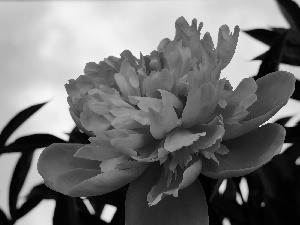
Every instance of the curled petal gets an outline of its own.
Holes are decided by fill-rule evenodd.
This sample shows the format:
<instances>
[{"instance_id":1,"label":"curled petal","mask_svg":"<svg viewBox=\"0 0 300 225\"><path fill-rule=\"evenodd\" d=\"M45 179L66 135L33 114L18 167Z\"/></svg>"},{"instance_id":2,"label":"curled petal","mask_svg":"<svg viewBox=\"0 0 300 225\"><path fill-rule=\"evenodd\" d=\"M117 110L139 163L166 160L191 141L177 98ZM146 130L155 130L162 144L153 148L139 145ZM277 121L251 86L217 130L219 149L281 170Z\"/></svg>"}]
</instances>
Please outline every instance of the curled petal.
<instances>
[{"instance_id":1,"label":"curled petal","mask_svg":"<svg viewBox=\"0 0 300 225\"><path fill-rule=\"evenodd\" d=\"M173 152L180 149L185 146L189 146L193 144L192 143L198 140L200 136L205 136L205 132L199 133L194 134L189 131L185 129L177 128L176 128L167 134L164 145L164 149L165 149L170 152Z\"/></svg>"},{"instance_id":2,"label":"curled petal","mask_svg":"<svg viewBox=\"0 0 300 225\"><path fill-rule=\"evenodd\" d=\"M111 126L110 122L103 116L95 113L89 108L87 104L86 103L83 107L83 111L80 115L80 122L83 127L87 130L91 132L95 133L106 130L107 129Z\"/></svg>"},{"instance_id":3,"label":"curled petal","mask_svg":"<svg viewBox=\"0 0 300 225\"><path fill-rule=\"evenodd\" d=\"M163 108L161 112L157 112L149 108L149 109L150 131L153 137L157 139L161 138L167 133L179 125L177 114L174 108L178 109L180 112L182 109L182 104L178 98L176 96L169 92L163 90L159 90L161 94L162 98Z\"/></svg>"},{"instance_id":4,"label":"curled petal","mask_svg":"<svg viewBox=\"0 0 300 225\"><path fill-rule=\"evenodd\" d=\"M219 165L212 160L207 159L204 157L202 157L202 161L203 165L202 169L202 173L207 176L213 178L225 178L245 175L255 170L263 165L272 159L275 155L279 154L282 148L285 136L285 129L281 126L277 124L266 124L244 135L231 140L221 142L228 148L229 152L224 155L216 155L219 162Z\"/></svg>"},{"instance_id":5,"label":"curled petal","mask_svg":"<svg viewBox=\"0 0 300 225\"><path fill-rule=\"evenodd\" d=\"M183 111L182 118L182 126L186 128L188 128L198 124L204 123L208 122L209 119L211 119L211 108L213 101L213 100L215 93L215 88L212 83L208 82L209 83L202 84L200 88L199 89L193 88L191 90L188 94L187 99L186 105Z\"/></svg>"},{"instance_id":6,"label":"curled petal","mask_svg":"<svg viewBox=\"0 0 300 225\"><path fill-rule=\"evenodd\" d=\"M238 41L239 31L240 30L238 26L235 26L233 34L230 34L230 31L227 25L224 25L220 27L219 31L217 48L216 48L219 62L220 61L222 61L222 69L226 67L228 65L232 58L235 51L236 46Z\"/></svg>"},{"instance_id":7,"label":"curled petal","mask_svg":"<svg viewBox=\"0 0 300 225\"><path fill-rule=\"evenodd\" d=\"M114 76L116 82L119 87L120 91L122 92L123 96L128 98L128 95L133 96L140 96L139 81L138 77L134 69L127 60L124 60L121 65L121 68L119 73L115 73Z\"/></svg>"},{"instance_id":8,"label":"curled petal","mask_svg":"<svg viewBox=\"0 0 300 225\"><path fill-rule=\"evenodd\" d=\"M146 96L151 97L156 97L157 93L155 92L159 90L159 89L163 90L170 91L174 84L174 79L169 70L167 69L163 69L159 72L156 71L152 71L150 75L145 78L143 82L143 90L146 94Z\"/></svg>"}]
</instances>

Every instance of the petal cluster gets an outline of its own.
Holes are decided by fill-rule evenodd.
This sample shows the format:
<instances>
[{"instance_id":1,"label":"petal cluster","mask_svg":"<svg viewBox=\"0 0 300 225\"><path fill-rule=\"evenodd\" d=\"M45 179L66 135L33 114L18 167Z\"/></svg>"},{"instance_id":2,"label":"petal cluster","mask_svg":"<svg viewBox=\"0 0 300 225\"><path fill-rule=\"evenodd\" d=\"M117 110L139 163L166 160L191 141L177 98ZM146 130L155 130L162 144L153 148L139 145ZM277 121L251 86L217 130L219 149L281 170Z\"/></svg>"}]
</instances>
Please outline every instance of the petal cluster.
<instances>
[{"instance_id":1,"label":"petal cluster","mask_svg":"<svg viewBox=\"0 0 300 225\"><path fill-rule=\"evenodd\" d=\"M111 56L99 63L88 63L82 75L66 84L71 115L78 127L90 136L89 145L67 144L54 144L44 150L39 160L38 169L48 187L71 196L87 196L104 194L117 189L126 184L132 182L130 190L135 191L135 187L143 188L140 179L150 176L147 167L157 167L156 180L152 181L151 188L147 183L147 202L149 206L157 205L166 195L180 196L181 190L193 184L200 173L212 178L222 178L244 175L260 167L281 151L285 135L284 128L276 124L259 125L264 123L286 104L294 89L295 78L291 73L281 71L269 74L256 81L252 78L244 78L234 90L226 78L220 79L221 72L231 61L238 41L239 29L236 25L232 34L226 24L220 27L216 49L208 32L201 37L202 22L198 26L195 18L190 26L184 18L180 16L175 23L176 33L174 40L166 38L159 43L157 50L152 51L150 55L141 55L138 59L127 50L123 51L119 58Z\"/></svg>"}]
</instances>

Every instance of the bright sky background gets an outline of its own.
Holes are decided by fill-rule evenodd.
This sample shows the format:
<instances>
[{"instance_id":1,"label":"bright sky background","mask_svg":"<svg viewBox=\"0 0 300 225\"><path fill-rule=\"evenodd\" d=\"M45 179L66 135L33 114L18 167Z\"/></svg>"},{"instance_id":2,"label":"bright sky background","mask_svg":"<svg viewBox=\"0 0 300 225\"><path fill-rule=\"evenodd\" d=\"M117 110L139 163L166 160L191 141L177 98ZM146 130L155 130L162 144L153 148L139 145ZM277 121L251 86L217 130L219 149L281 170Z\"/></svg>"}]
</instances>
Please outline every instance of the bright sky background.
<instances>
[{"instance_id":1,"label":"bright sky background","mask_svg":"<svg viewBox=\"0 0 300 225\"><path fill-rule=\"evenodd\" d=\"M0 58L1 80L0 84L1 110L0 130L19 111L29 106L46 101L51 101L20 127L12 137L10 142L21 136L36 133L50 133L62 138L66 138L65 133L70 131L74 124L69 114L64 85L70 79L75 79L83 73L84 66L88 62L98 62L111 55L118 56L123 50L129 49L138 57L140 51L144 54L148 54L157 47L160 40L166 37L173 38L175 33L174 21L179 17L184 16L190 23L193 18L197 18L199 22L204 22L203 35L206 31L210 32L215 43L217 39L218 29L223 24L228 24L232 31L235 25L239 25L242 30L247 30L255 28L282 27L289 27L273 0L200 0L196 1L67 1L60 2L46 1L40 2L36 1L24 2L19 1L7 2L0 2ZM249 61L268 48L241 32L236 52L231 62L223 72L222 77L226 76L232 83L234 87L244 78L256 74L260 63ZM0 156L0 207L8 213L8 192L9 184L18 154ZM38 207L18 222L17 225L51 225L52 221L54 202L50 201L43 201ZM36 170L36 163L41 150L37 150L30 173L20 195L25 196L33 186L43 181ZM298 114L299 120L300 110L299 104L295 101L291 101L277 116ZM300 68L281 66L282 70L290 71L300 78Z\"/></svg>"}]
</instances>

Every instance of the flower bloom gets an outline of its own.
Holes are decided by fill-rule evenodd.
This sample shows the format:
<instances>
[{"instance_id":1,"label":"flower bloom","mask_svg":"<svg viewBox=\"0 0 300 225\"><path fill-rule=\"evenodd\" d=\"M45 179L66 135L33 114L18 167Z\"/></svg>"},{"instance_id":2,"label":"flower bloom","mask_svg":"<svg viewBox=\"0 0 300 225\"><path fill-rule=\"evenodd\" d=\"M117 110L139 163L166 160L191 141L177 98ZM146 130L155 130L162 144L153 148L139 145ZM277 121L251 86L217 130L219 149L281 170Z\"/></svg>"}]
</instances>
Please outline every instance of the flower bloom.
<instances>
[{"instance_id":1,"label":"flower bloom","mask_svg":"<svg viewBox=\"0 0 300 225\"><path fill-rule=\"evenodd\" d=\"M286 104L294 89L295 78L292 74L281 71L269 74L256 81L252 78L244 78L234 90L226 78L220 79L221 71L230 63L238 41L239 29L236 25L232 34L226 25L219 27L218 42L215 49L209 32L200 38L202 23L198 26L195 18L190 26L182 16L175 22L176 32L174 40L163 39L156 50L146 56L140 55L139 60L127 50L123 51L120 58L111 56L97 64L88 62L82 75L65 85L68 95L71 115L78 127L90 136L88 145L76 144L54 144L46 148L41 154L38 165L38 170L47 185L52 189L67 195L77 197L85 197L104 194L115 190L130 183L126 203L126 224L141 224L142 219L149 220L149 224L181 224L176 214L191 214L189 218L208 224L207 206L202 188L197 178L200 173L211 178L226 178L245 175L260 167L281 151L285 135L285 129L277 124L260 125L264 123ZM184 213L182 207L184 201L191 206L189 211ZM164 219L164 214L168 214L168 223ZM170 214L174 216L172 221Z\"/></svg>"}]
</instances>

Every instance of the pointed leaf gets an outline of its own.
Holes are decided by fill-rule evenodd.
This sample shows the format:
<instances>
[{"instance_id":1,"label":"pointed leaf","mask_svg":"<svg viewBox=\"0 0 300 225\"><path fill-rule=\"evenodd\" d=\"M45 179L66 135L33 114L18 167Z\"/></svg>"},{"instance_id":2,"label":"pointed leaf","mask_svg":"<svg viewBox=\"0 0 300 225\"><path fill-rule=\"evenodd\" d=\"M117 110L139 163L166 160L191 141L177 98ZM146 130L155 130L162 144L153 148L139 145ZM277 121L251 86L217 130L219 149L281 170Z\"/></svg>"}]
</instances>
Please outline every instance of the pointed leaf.
<instances>
[{"instance_id":1,"label":"pointed leaf","mask_svg":"<svg viewBox=\"0 0 300 225\"><path fill-rule=\"evenodd\" d=\"M25 136L19 138L4 148L3 153L22 152L29 152L34 150L38 148L43 148L48 146L54 143L65 143L65 141L57 137L50 134L35 134L31 135Z\"/></svg>"},{"instance_id":2,"label":"pointed leaf","mask_svg":"<svg viewBox=\"0 0 300 225\"><path fill-rule=\"evenodd\" d=\"M19 113L12 119L9 122L2 131L0 135L0 146L3 146L12 133L25 121L38 110L44 105L48 102L45 102L43 103L31 106L27 108Z\"/></svg>"},{"instance_id":3,"label":"pointed leaf","mask_svg":"<svg viewBox=\"0 0 300 225\"><path fill-rule=\"evenodd\" d=\"M283 51L283 54L281 59L281 63L282 63L295 66L300 66L300 50L299 46L288 46L286 45ZM266 53L263 54L258 56L253 59L254 60L263 60L265 57Z\"/></svg>"},{"instance_id":4,"label":"pointed leaf","mask_svg":"<svg viewBox=\"0 0 300 225\"><path fill-rule=\"evenodd\" d=\"M281 124L279 125L285 126L286 124L292 117L284 117L282 118L281 118L275 121L274 123Z\"/></svg>"},{"instance_id":5,"label":"pointed leaf","mask_svg":"<svg viewBox=\"0 0 300 225\"><path fill-rule=\"evenodd\" d=\"M257 79L265 75L273 72L278 71L278 68L281 61L282 53L283 52L287 33L284 33L276 39L274 43L273 43L268 51L265 56L262 63L261 63L258 74L253 78L256 79Z\"/></svg>"},{"instance_id":6,"label":"pointed leaf","mask_svg":"<svg viewBox=\"0 0 300 225\"><path fill-rule=\"evenodd\" d=\"M269 30L263 29L254 29L252 30L245 30L244 32L254 38L268 45L271 45L276 39L280 34L277 32Z\"/></svg>"},{"instance_id":7,"label":"pointed leaf","mask_svg":"<svg viewBox=\"0 0 300 225\"><path fill-rule=\"evenodd\" d=\"M11 225L11 224L5 213L4 213L2 209L0 209L0 224L3 225Z\"/></svg>"},{"instance_id":8,"label":"pointed leaf","mask_svg":"<svg viewBox=\"0 0 300 225\"><path fill-rule=\"evenodd\" d=\"M296 100L300 101L300 81L298 80L296 80L295 85L295 90L292 95L291 98L295 99Z\"/></svg>"},{"instance_id":9,"label":"pointed leaf","mask_svg":"<svg viewBox=\"0 0 300 225\"><path fill-rule=\"evenodd\" d=\"M47 187L45 184L40 184L36 186L35 186L26 197L26 200L24 204L18 209L17 208L16 219L18 219L22 217L29 212L34 208L44 199L55 199L57 193Z\"/></svg>"},{"instance_id":10,"label":"pointed leaf","mask_svg":"<svg viewBox=\"0 0 300 225\"><path fill-rule=\"evenodd\" d=\"M126 225L139 225L141 224L146 225L150 224L161 225L202 225L208 225L208 211L204 193L201 185L198 179L192 184L186 188L179 190L178 197L168 196L164 197L160 202L153 206L149 207L147 200L147 195L150 191L153 185L155 185L159 178L163 168L157 164L152 164L140 178L130 184L127 194L125 211L126 217Z\"/></svg>"},{"instance_id":11,"label":"pointed leaf","mask_svg":"<svg viewBox=\"0 0 300 225\"><path fill-rule=\"evenodd\" d=\"M33 152L30 152L26 153L22 153L17 163L14 171L13 174L9 189L9 207L12 220L14 220L16 215L17 199L18 201L19 194L21 190L31 165L31 163L33 156Z\"/></svg>"},{"instance_id":12,"label":"pointed leaf","mask_svg":"<svg viewBox=\"0 0 300 225\"><path fill-rule=\"evenodd\" d=\"M277 0L280 10L283 14L290 25L292 29L297 30L299 33L300 31L300 9L299 7L294 1L290 0Z\"/></svg>"}]
</instances>

